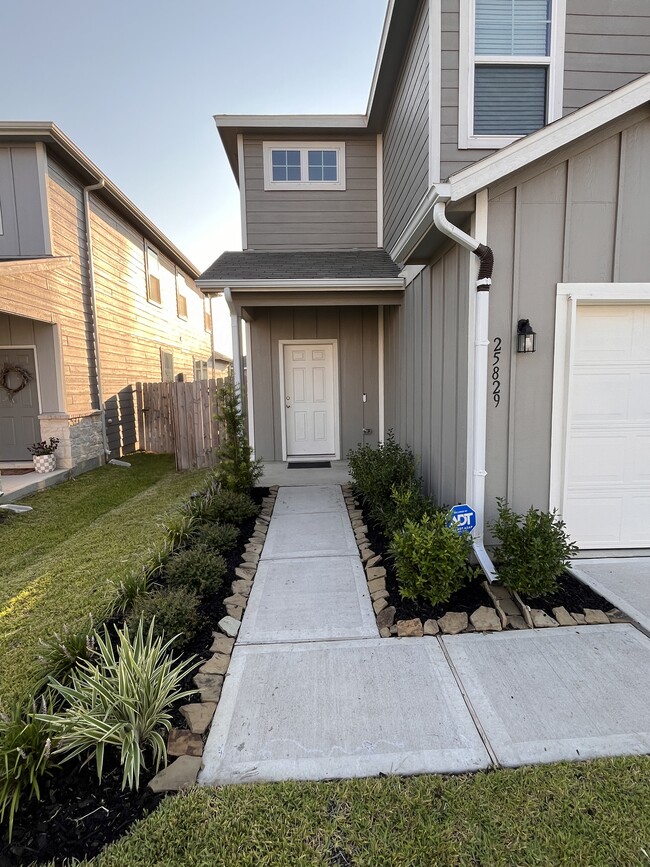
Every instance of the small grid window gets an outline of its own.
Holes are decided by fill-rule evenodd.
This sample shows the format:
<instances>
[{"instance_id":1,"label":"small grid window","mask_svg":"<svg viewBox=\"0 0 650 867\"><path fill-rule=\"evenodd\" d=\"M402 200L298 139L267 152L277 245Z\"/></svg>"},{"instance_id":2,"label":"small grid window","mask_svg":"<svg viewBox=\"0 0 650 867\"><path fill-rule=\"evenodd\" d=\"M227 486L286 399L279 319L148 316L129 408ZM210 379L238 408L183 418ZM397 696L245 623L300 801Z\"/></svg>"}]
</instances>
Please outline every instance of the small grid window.
<instances>
[{"instance_id":1,"label":"small grid window","mask_svg":"<svg viewBox=\"0 0 650 867\"><path fill-rule=\"evenodd\" d=\"M177 314L179 318L186 320L188 319L187 291L187 284L183 275L177 271L176 274L176 287L177 309Z\"/></svg>"},{"instance_id":2,"label":"small grid window","mask_svg":"<svg viewBox=\"0 0 650 867\"><path fill-rule=\"evenodd\" d=\"M162 303L160 273L160 268L158 254L151 248L147 246L147 254L146 258L147 268L147 297L149 301L159 305Z\"/></svg>"},{"instance_id":3,"label":"small grid window","mask_svg":"<svg viewBox=\"0 0 650 867\"><path fill-rule=\"evenodd\" d=\"M345 190L345 142L329 143L316 142L310 143L265 142L263 146L264 158L264 174L265 190L295 190L300 189L323 190Z\"/></svg>"},{"instance_id":4,"label":"small grid window","mask_svg":"<svg viewBox=\"0 0 650 867\"><path fill-rule=\"evenodd\" d=\"M202 360L194 360L194 381L204 381L208 379L208 361Z\"/></svg>"}]
</instances>

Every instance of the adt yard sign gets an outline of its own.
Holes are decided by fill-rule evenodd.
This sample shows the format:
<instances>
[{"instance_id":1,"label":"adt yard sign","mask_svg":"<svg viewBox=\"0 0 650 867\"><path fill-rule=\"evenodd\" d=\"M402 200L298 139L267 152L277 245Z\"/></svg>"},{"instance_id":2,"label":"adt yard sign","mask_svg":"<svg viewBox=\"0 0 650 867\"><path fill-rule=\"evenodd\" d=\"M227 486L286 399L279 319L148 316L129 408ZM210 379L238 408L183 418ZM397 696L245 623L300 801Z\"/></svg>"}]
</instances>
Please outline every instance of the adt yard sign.
<instances>
[{"instance_id":1,"label":"adt yard sign","mask_svg":"<svg viewBox=\"0 0 650 867\"><path fill-rule=\"evenodd\" d=\"M470 532L476 527L476 514L474 510L466 504L454 506L450 511L451 519L451 525L455 526L459 533Z\"/></svg>"}]
</instances>

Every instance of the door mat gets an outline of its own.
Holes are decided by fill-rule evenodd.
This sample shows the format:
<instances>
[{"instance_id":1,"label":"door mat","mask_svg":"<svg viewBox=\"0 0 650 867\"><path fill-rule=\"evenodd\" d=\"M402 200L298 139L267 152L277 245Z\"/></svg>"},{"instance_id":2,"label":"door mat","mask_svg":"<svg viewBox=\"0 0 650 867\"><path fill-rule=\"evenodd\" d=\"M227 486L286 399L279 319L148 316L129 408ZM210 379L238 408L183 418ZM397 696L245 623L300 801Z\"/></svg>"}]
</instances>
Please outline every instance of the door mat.
<instances>
[{"instance_id":1,"label":"door mat","mask_svg":"<svg viewBox=\"0 0 650 867\"><path fill-rule=\"evenodd\" d=\"M331 468L331 461L305 461L303 462L294 462L288 463L287 468L290 469L320 469Z\"/></svg>"},{"instance_id":2,"label":"door mat","mask_svg":"<svg viewBox=\"0 0 650 867\"><path fill-rule=\"evenodd\" d=\"M0 476L16 476L28 474L34 472L33 468L22 468L4 469L0 468Z\"/></svg>"}]
</instances>

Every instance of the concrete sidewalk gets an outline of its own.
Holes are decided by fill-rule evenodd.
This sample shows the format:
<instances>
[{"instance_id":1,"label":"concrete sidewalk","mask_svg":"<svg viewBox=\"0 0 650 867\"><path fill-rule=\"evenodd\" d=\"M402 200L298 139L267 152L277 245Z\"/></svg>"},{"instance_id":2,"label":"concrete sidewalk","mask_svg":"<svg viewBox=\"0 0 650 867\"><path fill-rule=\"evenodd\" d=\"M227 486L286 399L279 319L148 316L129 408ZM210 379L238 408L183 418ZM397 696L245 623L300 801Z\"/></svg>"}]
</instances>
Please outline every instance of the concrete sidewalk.
<instances>
[{"instance_id":1,"label":"concrete sidewalk","mask_svg":"<svg viewBox=\"0 0 650 867\"><path fill-rule=\"evenodd\" d=\"M650 752L650 640L630 625L618 625L405 639L379 639L366 584L339 486L281 487L238 639L204 753L204 767L198 782L208 785L260 780L321 779L388 774L455 773L490 767Z\"/></svg>"}]
</instances>

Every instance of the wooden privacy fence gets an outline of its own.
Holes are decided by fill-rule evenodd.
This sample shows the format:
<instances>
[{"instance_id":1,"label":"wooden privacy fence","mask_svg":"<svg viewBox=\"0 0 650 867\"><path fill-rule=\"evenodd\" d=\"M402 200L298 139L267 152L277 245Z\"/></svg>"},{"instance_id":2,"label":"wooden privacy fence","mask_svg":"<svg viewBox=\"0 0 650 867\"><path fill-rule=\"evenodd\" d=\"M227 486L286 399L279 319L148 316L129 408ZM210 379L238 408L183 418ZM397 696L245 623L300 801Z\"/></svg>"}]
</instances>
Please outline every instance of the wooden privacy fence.
<instances>
[{"instance_id":1,"label":"wooden privacy fence","mask_svg":"<svg viewBox=\"0 0 650 867\"><path fill-rule=\"evenodd\" d=\"M221 443L220 423L216 420L218 383L214 381L198 381L194 382L176 382L136 383L136 392L140 448L153 453L175 453L177 470L213 467L216 463L215 451Z\"/></svg>"}]
</instances>

